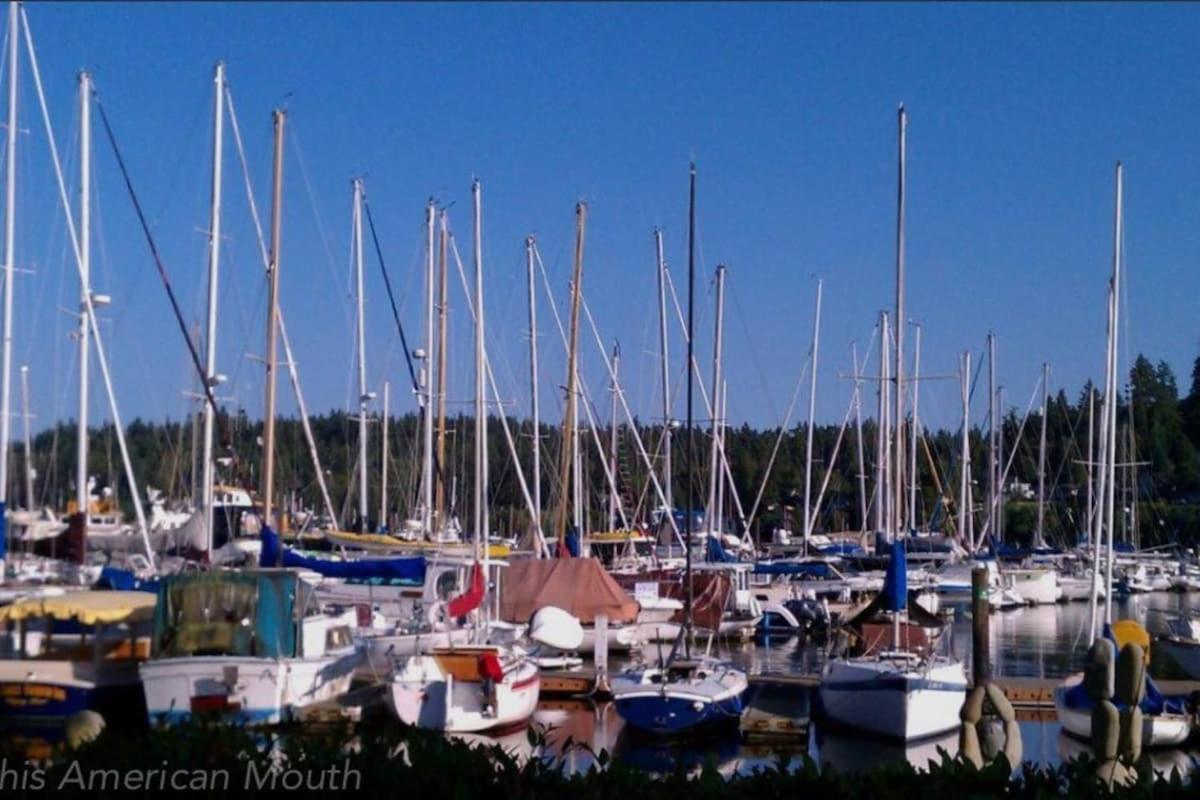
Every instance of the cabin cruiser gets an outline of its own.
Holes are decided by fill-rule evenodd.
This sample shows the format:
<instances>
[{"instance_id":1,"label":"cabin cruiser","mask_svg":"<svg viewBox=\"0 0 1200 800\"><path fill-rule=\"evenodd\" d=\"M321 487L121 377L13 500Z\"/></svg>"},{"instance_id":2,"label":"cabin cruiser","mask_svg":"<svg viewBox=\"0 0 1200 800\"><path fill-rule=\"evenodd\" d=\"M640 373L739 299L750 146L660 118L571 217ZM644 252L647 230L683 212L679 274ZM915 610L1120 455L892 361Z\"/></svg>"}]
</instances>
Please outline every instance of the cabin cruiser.
<instances>
[{"instance_id":1,"label":"cabin cruiser","mask_svg":"<svg viewBox=\"0 0 1200 800\"><path fill-rule=\"evenodd\" d=\"M137 667L150 655L149 633L157 598L151 592L85 591L35 593L0 607L0 723L18 725L23 733L63 734L67 720L81 711L95 711L108 722L144 718L145 702Z\"/></svg>"},{"instance_id":2,"label":"cabin cruiser","mask_svg":"<svg viewBox=\"0 0 1200 800\"><path fill-rule=\"evenodd\" d=\"M274 724L293 717L300 707L337 697L348 688L359 658L351 634L355 612L332 613L321 610L313 587L294 569L249 569L238 571L191 572L168 576L160 583L154 627L152 657L140 667L150 723L173 725L195 715L214 715L224 720L247 724Z\"/></svg>"}]
</instances>

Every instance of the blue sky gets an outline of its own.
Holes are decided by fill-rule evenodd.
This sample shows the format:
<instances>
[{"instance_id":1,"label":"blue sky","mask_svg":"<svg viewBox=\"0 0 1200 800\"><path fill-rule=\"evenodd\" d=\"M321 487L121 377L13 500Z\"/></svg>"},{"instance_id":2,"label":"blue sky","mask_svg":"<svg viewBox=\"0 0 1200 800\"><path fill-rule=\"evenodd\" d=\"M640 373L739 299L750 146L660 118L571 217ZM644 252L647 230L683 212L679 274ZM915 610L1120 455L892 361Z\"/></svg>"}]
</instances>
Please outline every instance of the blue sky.
<instances>
[{"instance_id":1,"label":"blue sky","mask_svg":"<svg viewBox=\"0 0 1200 800\"><path fill-rule=\"evenodd\" d=\"M565 303L575 200L589 201L584 287L606 340L621 339L629 400L644 417L658 416L653 227L663 226L674 277L684 286L688 161L699 165L699 297L707 302L715 264L728 263L727 353L731 421L777 425L810 345L815 273L825 278L818 413L823 422L840 419L847 403L850 341L865 349L878 311L893 304L896 106L909 109L908 299L910 316L924 325L924 370L950 374L964 348L980 353L989 328L999 335L1000 377L1014 405L1025 406L1045 359L1071 395L1102 367L1105 284L1111 267L1114 163L1126 163L1129 348L1169 361L1185 390L1200 343L1200 173L1200 58L1195 51L1200 19L1190 6L1103 5L468 4L97 4L32 4L28 10L58 139L74 179L78 123L75 71L90 67L189 318L202 319L213 62L225 59L259 204L265 215L270 177L270 109L286 102L291 136L286 167L282 297L310 409L351 406L353 326L349 268L350 178L363 174L411 337L420 329L422 217L428 196L448 204L462 254L470 262L470 178L483 180L489 342L502 392L527 408L523 238L536 234L560 303ZM97 119L95 123L96 289L114 296L105 323L123 417L180 417L191 375L185 351ZM76 305L74 265L67 261L44 135L23 53L17 262L32 271L18 279L16 360L31 364L38 421L74 416L74 364L64 308ZM236 158L228 137L219 361L231 380L225 390L255 416L261 412L260 364L265 291ZM368 369L373 390L391 380L394 410L411 410L400 351L374 258L367 259ZM471 353L465 304L455 282L451 400L470 398ZM565 359L543 315L545 415L556 419ZM957 424L957 386L932 382L923 387L922 405L934 424ZM607 407L599 358L585 329L584 370L597 401ZM712 310L697 310L699 354L708 361ZM679 374L681 339L673 329L674 376ZM92 419L108 415L97 390ZM282 383L283 411L295 407Z\"/></svg>"}]
</instances>

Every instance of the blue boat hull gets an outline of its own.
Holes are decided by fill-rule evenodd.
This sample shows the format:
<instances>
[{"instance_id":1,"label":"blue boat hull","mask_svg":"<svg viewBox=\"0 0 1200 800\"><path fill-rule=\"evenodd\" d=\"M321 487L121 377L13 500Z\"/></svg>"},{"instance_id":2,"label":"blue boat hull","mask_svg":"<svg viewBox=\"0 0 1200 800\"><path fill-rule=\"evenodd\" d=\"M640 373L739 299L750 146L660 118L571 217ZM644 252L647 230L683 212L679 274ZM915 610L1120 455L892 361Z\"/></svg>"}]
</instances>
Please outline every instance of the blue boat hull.
<instances>
[{"instance_id":1,"label":"blue boat hull","mask_svg":"<svg viewBox=\"0 0 1200 800\"><path fill-rule=\"evenodd\" d=\"M145 714L145 701L140 684L99 687L72 685L33 681L21 682L0 682L0 725L23 732L56 733L62 731L66 722L71 716L86 710L96 711L108 722L142 719Z\"/></svg>"},{"instance_id":2,"label":"blue boat hull","mask_svg":"<svg viewBox=\"0 0 1200 800\"><path fill-rule=\"evenodd\" d=\"M739 720L743 709L743 695L736 695L715 703L701 703L693 700L660 695L615 700L616 709L627 725L644 732L662 735L673 735L686 733L726 724L734 724Z\"/></svg>"}]
</instances>

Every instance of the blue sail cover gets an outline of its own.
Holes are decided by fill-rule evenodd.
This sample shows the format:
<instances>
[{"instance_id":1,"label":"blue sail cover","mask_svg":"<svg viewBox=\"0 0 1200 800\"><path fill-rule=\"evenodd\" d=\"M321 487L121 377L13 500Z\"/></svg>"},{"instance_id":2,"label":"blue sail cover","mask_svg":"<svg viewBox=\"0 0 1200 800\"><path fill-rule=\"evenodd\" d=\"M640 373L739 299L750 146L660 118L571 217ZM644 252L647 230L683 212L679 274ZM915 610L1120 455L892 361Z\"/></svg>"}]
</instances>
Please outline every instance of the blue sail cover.
<instances>
[{"instance_id":1,"label":"blue sail cover","mask_svg":"<svg viewBox=\"0 0 1200 800\"><path fill-rule=\"evenodd\" d=\"M7 527L6 502L0 500L0 563L5 560L7 552Z\"/></svg>"},{"instance_id":2,"label":"blue sail cover","mask_svg":"<svg viewBox=\"0 0 1200 800\"><path fill-rule=\"evenodd\" d=\"M277 534L268 526L263 526L261 533L261 549L259 565L263 567L275 567L280 566L310 570L326 577L343 578L381 578L411 581L420 584L424 582L426 563L423 556L337 561L329 559L301 555L282 545Z\"/></svg>"},{"instance_id":3,"label":"blue sail cover","mask_svg":"<svg viewBox=\"0 0 1200 800\"><path fill-rule=\"evenodd\" d=\"M160 582L157 578L145 580L141 579L131 570L110 566L103 566L94 588L122 591L143 591L157 593Z\"/></svg>"},{"instance_id":4,"label":"blue sail cover","mask_svg":"<svg viewBox=\"0 0 1200 800\"><path fill-rule=\"evenodd\" d=\"M753 573L761 575L792 576L800 576L821 579L834 579L838 577L827 563L821 562L757 562L753 569Z\"/></svg>"},{"instance_id":5,"label":"blue sail cover","mask_svg":"<svg viewBox=\"0 0 1200 800\"><path fill-rule=\"evenodd\" d=\"M884 585L882 591L884 609L894 612L900 612L907 609L908 602L906 556L903 540L895 540L889 544L890 556L886 571Z\"/></svg>"},{"instance_id":6,"label":"blue sail cover","mask_svg":"<svg viewBox=\"0 0 1200 800\"><path fill-rule=\"evenodd\" d=\"M710 534L707 538L706 555L706 560L710 562L729 563L737 562L738 558L725 550L719 536Z\"/></svg>"}]
</instances>

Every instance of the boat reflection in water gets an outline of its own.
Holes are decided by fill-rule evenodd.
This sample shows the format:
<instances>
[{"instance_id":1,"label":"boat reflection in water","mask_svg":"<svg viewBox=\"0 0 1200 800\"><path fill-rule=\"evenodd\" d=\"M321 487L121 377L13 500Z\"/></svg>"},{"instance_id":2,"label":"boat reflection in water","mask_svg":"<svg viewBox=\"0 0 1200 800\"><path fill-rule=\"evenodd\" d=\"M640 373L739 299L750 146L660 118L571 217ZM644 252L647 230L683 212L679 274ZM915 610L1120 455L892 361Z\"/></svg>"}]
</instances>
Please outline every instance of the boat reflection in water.
<instances>
[{"instance_id":1,"label":"boat reflection in water","mask_svg":"<svg viewBox=\"0 0 1200 800\"><path fill-rule=\"evenodd\" d=\"M808 755L823 768L828 767L840 772L857 772L875 767L885 762L906 761L918 770L928 769L931 764L940 763L944 754L952 758L959 753L959 731L953 730L930 738L906 742L895 739L887 739L857 735L841 731L822 730L816 725L810 728Z\"/></svg>"},{"instance_id":2,"label":"boat reflection in water","mask_svg":"<svg viewBox=\"0 0 1200 800\"><path fill-rule=\"evenodd\" d=\"M1187 748L1153 749L1146 748L1143 752L1141 763L1148 763L1153 770L1156 778L1169 779L1176 770L1182 779L1187 780L1195 770L1200 753L1196 750ZM1057 753L1060 760L1066 762L1083 756L1094 757L1090 744L1070 735L1064 731L1060 730L1057 741Z\"/></svg>"}]
</instances>

